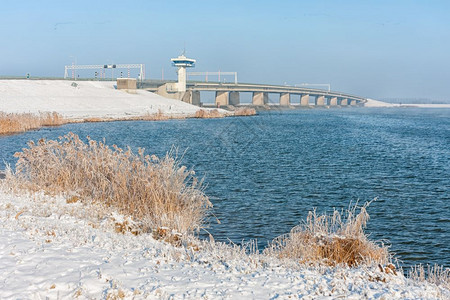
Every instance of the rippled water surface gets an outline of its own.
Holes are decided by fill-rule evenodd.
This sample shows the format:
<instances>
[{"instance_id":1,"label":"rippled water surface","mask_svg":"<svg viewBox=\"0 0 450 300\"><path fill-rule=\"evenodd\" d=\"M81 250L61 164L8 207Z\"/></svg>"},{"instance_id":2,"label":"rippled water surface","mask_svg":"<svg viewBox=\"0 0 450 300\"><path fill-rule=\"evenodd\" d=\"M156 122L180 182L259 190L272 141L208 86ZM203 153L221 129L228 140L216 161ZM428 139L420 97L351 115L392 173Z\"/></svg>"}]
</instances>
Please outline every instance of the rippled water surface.
<instances>
[{"instance_id":1,"label":"rippled water surface","mask_svg":"<svg viewBox=\"0 0 450 300\"><path fill-rule=\"evenodd\" d=\"M350 202L378 199L367 209L371 217L367 229L372 239L389 241L391 248L406 265L421 263L437 263L450 267L450 109L381 109L349 108L345 109L319 109L262 113L255 117L215 119L198 119L146 122L139 121L83 124L74 124L56 128L47 128L19 135L0 137L0 159L14 165L13 153L23 148L29 139L54 138L72 131L83 137L88 135L95 139L106 139L106 143L120 146L145 147L150 154L164 155L174 144L178 149L180 155L184 153L183 163L195 170L198 176L205 176L206 190L214 205L214 214L222 223L211 221L209 230L217 240L231 240L239 244L242 240L257 239L261 248L277 236L287 232L306 217L308 211L317 208L318 212L329 212L336 208L347 208Z\"/></svg>"}]
</instances>

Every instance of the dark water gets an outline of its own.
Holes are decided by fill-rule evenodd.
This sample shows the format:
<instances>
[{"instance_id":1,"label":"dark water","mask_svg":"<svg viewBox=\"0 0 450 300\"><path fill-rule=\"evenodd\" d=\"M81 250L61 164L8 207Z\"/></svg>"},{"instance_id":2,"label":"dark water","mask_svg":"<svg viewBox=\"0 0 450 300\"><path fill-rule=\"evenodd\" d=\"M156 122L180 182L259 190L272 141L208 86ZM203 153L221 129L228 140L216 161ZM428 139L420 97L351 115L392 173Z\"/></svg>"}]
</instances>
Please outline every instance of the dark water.
<instances>
[{"instance_id":1,"label":"dark water","mask_svg":"<svg viewBox=\"0 0 450 300\"><path fill-rule=\"evenodd\" d=\"M231 240L239 244L243 240L258 239L259 245L264 248L268 241L288 231L306 217L307 213L315 207L320 213L348 207L349 203L358 200L362 203L377 198L367 209L371 217L367 230L375 240L388 240L397 256L406 266L419 263L436 263L450 267L450 109L348 109L323 109L262 113L256 117L201 120L197 119L153 122L118 122L69 125L57 128L48 128L23 134L0 138L0 159L14 164L12 154L22 148L29 139L54 138L72 131L83 137L88 135L95 139L106 139L106 143L120 146L145 147L149 153L163 155L174 145L178 147L180 155L184 153L183 164L194 168L198 176L204 176L207 184L206 192L211 198L214 205L214 213L222 224L211 221L209 230L217 240Z\"/></svg>"}]
</instances>

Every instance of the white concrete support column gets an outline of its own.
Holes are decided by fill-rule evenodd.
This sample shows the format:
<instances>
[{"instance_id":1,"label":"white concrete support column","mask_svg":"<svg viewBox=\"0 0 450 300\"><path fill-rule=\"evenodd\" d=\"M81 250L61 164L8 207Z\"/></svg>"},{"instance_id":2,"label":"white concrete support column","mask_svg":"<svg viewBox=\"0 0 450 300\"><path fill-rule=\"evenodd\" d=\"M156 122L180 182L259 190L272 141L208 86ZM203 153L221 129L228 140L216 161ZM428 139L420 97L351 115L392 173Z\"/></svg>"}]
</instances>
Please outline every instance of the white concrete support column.
<instances>
[{"instance_id":1,"label":"white concrete support column","mask_svg":"<svg viewBox=\"0 0 450 300\"><path fill-rule=\"evenodd\" d=\"M215 103L217 107L223 106L225 106L229 105L229 92L225 91L218 91L216 92Z\"/></svg>"},{"instance_id":2,"label":"white concrete support column","mask_svg":"<svg viewBox=\"0 0 450 300\"><path fill-rule=\"evenodd\" d=\"M329 105L332 106L337 106L338 104L338 98L336 97L331 97L329 100Z\"/></svg>"},{"instance_id":3,"label":"white concrete support column","mask_svg":"<svg viewBox=\"0 0 450 300\"><path fill-rule=\"evenodd\" d=\"M357 105L357 101L355 100L351 100L350 105L353 106Z\"/></svg>"},{"instance_id":4,"label":"white concrete support column","mask_svg":"<svg viewBox=\"0 0 450 300\"><path fill-rule=\"evenodd\" d=\"M342 106L347 106L348 104L348 99L346 98L342 98L340 104Z\"/></svg>"},{"instance_id":5,"label":"white concrete support column","mask_svg":"<svg viewBox=\"0 0 450 300\"><path fill-rule=\"evenodd\" d=\"M252 104L257 106L261 106L267 104L268 102L268 93L262 92L253 92Z\"/></svg>"},{"instance_id":6,"label":"white concrete support column","mask_svg":"<svg viewBox=\"0 0 450 300\"><path fill-rule=\"evenodd\" d=\"M232 105L239 105L240 103L240 96L239 92L234 91L230 91L232 92L229 92L229 104Z\"/></svg>"},{"instance_id":7,"label":"white concrete support column","mask_svg":"<svg viewBox=\"0 0 450 300\"><path fill-rule=\"evenodd\" d=\"M309 106L309 94L302 94L300 98L300 105L303 106Z\"/></svg>"},{"instance_id":8,"label":"white concrete support column","mask_svg":"<svg viewBox=\"0 0 450 300\"><path fill-rule=\"evenodd\" d=\"M177 72L178 74L177 91L180 92L185 92L186 90L186 68L184 67L179 67Z\"/></svg>"},{"instance_id":9,"label":"white concrete support column","mask_svg":"<svg viewBox=\"0 0 450 300\"><path fill-rule=\"evenodd\" d=\"M280 93L280 105L283 106L289 106L290 104L290 93Z\"/></svg>"},{"instance_id":10,"label":"white concrete support column","mask_svg":"<svg viewBox=\"0 0 450 300\"><path fill-rule=\"evenodd\" d=\"M195 105L200 106L201 102L200 95L200 91L192 91L191 98L191 104Z\"/></svg>"},{"instance_id":11,"label":"white concrete support column","mask_svg":"<svg viewBox=\"0 0 450 300\"><path fill-rule=\"evenodd\" d=\"M325 104L325 96L321 95L317 95L315 99L315 106L324 106Z\"/></svg>"}]
</instances>

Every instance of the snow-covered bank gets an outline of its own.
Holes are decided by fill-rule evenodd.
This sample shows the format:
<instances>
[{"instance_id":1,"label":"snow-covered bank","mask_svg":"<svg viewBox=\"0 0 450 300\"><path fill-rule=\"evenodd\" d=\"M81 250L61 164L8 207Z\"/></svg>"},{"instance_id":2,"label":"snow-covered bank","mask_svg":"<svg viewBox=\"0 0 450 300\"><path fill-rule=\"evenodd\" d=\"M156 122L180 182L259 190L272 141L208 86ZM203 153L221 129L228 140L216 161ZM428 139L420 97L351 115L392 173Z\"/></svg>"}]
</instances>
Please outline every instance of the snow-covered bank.
<instances>
[{"instance_id":1,"label":"snow-covered bank","mask_svg":"<svg viewBox=\"0 0 450 300\"><path fill-rule=\"evenodd\" d=\"M380 101L371 99L368 99L366 103L364 103L364 107L397 107L398 105L399 104L394 104Z\"/></svg>"},{"instance_id":2,"label":"snow-covered bank","mask_svg":"<svg viewBox=\"0 0 450 300\"><path fill-rule=\"evenodd\" d=\"M400 107L411 107L428 108L450 108L450 104L400 104Z\"/></svg>"},{"instance_id":3,"label":"snow-covered bank","mask_svg":"<svg viewBox=\"0 0 450 300\"><path fill-rule=\"evenodd\" d=\"M57 112L67 119L74 120L79 120L96 118L103 119L121 119L161 113L165 116L172 117L187 117L192 116L201 109L196 106L176 100L167 98L142 90L137 90L135 94L113 88L116 82L86 81L48 80L0 80L0 111L7 113L22 113ZM231 114L224 110L220 110L224 114Z\"/></svg>"},{"instance_id":4,"label":"snow-covered bank","mask_svg":"<svg viewBox=\"0 0 450 300\"><path fill-rule=\"evenodd\" d=\"M450 108L450 104L395 104L376 100L370 99L369 98L365 104L364 102L364 107L409 107L428 108Z\"/></svg>"},{"instance_id":5,"label":"snow-covered bank","mask_svg":"<svg viewBox=\"0 0 450 300\"><path fill-rule=\"evenodd\" d=\"M398 298L421 299L449 299L450 292L431 284L414 282L400 275L387 274L375 268L302 268L293 262L290 268L284 266L276 259L260 255L251 256L243 255L240 251L221 246L208 246L198 251L184 247L178 248L156 241L149 235L120 234L114 231L114 223L121 219L118 215L82 205L80 202L67 204L64 197L52 197L42 194L12 195L5 186L0 186L0 298L48 298L105 298L115 296L127 298L172 299L276 299L298 298L313 299L334 299L338 298L353 299L394 299Z\"/></svg>"}]
</instances>

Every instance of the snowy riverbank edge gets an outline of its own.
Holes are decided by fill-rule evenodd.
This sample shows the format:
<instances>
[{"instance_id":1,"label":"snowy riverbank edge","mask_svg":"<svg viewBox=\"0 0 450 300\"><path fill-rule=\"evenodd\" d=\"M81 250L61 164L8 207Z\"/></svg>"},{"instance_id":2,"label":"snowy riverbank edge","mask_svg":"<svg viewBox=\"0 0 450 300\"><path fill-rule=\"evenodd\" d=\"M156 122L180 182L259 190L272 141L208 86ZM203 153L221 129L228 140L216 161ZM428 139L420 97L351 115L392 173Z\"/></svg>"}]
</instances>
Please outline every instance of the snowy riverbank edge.
<instances>
[{"instance_id":1,"label":"snowy riverbank edge","mask_svg":"<svg viewBox=\"0 0 450 300\"><path fill-rule=\"evenodd\" d=\"M80 122L88 120L106 121L117 120L131 120L143 117L151 117L159 114L167 118L192 118L201 110L210 111L211 109L198 107L178 100L166 98L144 90L135 90L131 91L117 90L113 81L81 81L59 80L0 80L0 112L11 113L22 113L57 112L66 120L73 122ZM231 116L235 113L221 109L216 109L221 116Z\"/></svg>"},{"instance_id":2,"label":"snowy riverbank edge","mask_svg":"<svg viewBox=\"0 0 450 300\"><path fill-rule=\"evenodd\" d=\"M450 104L399 104L389 103L381 101L370 99L369 98L365 104L364 102L364 107L379 107L406 108L450 108Z\"/></svg>"},{"instance_id":3,"label":"snowy riverbank edge","mask_svg":"<svg viewBox=\"0 0 450 300\"><path fill-rule=\"evenodd\" d=\"M114 296L130 299L224 299L334 299L338 298L355 299L450 299L450 291L425 282L415 282L403 276L383 273L377 267L341 268L306 268L292 262L288 263L260 255L249 256L231 247L218 244L204 243L199 252L187 247L177 248L165 243L154 240L150 235L119 234L114 231L114 226L122 217L112 212L107 212L79 203L66 204L66 198L46 196L42 193L21 195L11 193L2 181L0 186L0 299L34 298L38 299L83 298L105 299Z\"/></svg>"}]
</instances>

